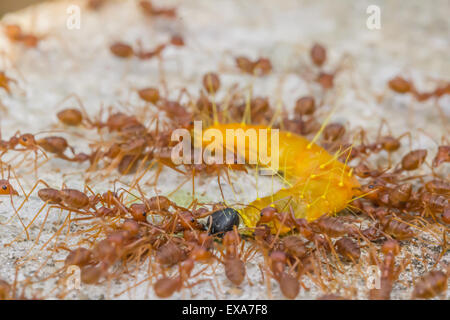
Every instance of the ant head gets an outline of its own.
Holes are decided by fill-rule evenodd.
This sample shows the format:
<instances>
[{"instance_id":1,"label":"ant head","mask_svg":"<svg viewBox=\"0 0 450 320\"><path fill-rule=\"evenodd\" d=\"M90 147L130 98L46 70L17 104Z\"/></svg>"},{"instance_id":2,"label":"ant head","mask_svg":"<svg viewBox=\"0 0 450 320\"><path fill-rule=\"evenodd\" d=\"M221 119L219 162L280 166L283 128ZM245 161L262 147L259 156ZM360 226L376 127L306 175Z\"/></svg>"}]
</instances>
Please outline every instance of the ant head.
<instances>
[{"instance_id":1,"label":"ant head","mask_svg":"<svg viewBox=\"0 0 450 320\"><path fill-rule=\"evenodd\" d=\"M260 213L260 218L259 223L266 223L272 221L275 217L277 213L277 209L273 207L269 206L270 207L263 208Z\"/></svg>"},{"instance_id":2,"label":"ant head","mask_svg":"<svg viewBox=\"0 0 450 320\"><path fill-rule=\"evenodd\" d=\"M133 217L135 221L145 222L147 214L146 209L144 204L134 203L129 207L129 211Z\"/></svg>"},{"instance_id":3,"label":"ant head","mask_svg":"<svg viewBox=\"0 0 450 320\"><path fill-rule=\"evenodd\" d=\"M434 167L438 167L441 163L448 162L450 161L450 146L446 145L443 145L438 147L438 151L434 159L433 160L433 165Z\"/></svg>"},{"instance_id":4,"label":"ant head","mask_svg":"<svg viewBox=\"0 0 450 320\"><path fill-rule=\"evenodd\" d=\"M27 147L32 147L36 146L36 142L34 136L31 134L24 134L19 137L19 142L22 146Z\"/></svg>"},{"instance_id":5,"label":"ant head","mask_svg":"<svg viewBox=\"0 0 450 320\"><path fill-rule=\"evenodd\" d=\"M366 184L361 187L361 192L364 194L365 198L372 200L377 200L381 193L381 192L385 190L385 187L375 181L369 182L371 183Z\"/></svg>"},{"instance_id":6,"label":"ant head","mask_svg":"<svg viewBox=\"0 0 450 320\"><path fill-rule=\"evenodd\" d=\"M194 227L195 225L196 220L195 219L191 212L187 211L184 211L179 214L179 221L182 226L187 229L190 229Z\"/></svg>"},{"instance_id":7,"label":"ant head","mask_svg":"<svg viewBox=\"0 0 450 320\"><path fill-rule=\"evenodd\" d=\"M362 163L360 163L360 164L356 166L354 171L357 176L361 178L365 178L370 177L371 173L371 172L370 168L366 165Z\"/></svg>"},{"instance_id":8,"label":"ant head","mask_svg":"<svg viewBox=\"0 0 450 320\"><path fill-rule=\"evenodd\" d=\"M18 195L18 193L7 180L2 179L1 181L0 179L0 195Z\"/></svg>"},{"instance_id":9,"label":"ant head","mask_svg":"<svg viewBox=\"0 0 450 320\"><path fill-rule=\"evenodd\" d=\"M232 231L229 231L225 233L223 240L223 244L226 246L235 245L235 244L239 244L240 240L239 234Z\"/></svg>"},{"instance_id":10,"label":"ant head","mask_svg":"<svg viewBox=\"0 0 450 320\"><path fill-rule=\"evenodd\" d=\"M398 255L400 251L400 247L398 242L396 240L390 239L392 240L388 240L383 244L382 249L383 254L386 254L391 253L395 255Z\"/></svg>"}]
</instances>

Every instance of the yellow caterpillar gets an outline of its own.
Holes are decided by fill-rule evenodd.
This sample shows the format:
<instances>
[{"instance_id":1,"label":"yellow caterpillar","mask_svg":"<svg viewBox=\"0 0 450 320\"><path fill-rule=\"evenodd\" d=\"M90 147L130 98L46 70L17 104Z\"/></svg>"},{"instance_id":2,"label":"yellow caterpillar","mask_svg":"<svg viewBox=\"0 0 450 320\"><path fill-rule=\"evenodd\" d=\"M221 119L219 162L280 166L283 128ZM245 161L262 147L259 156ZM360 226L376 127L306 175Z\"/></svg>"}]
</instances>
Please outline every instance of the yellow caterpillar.
<instances>
[{"instance_id":1,"label":"yellow caterpillar","mask_svg":"<svg viewBox=\"0 0 450 320\"><path fill-rule=\"evenodd\" d=\"M269 196L255 200L240 212L244 222L249 227L255 227L260 215L260 209L272 205L280 211L292 210L296 218L305 218L309 221L316 219L326 213L332 214L344 209L358 192L360 185L348 167L337 159L340 154L331 155L323 148L301 136L290 132L279 131L279 147L278 158L280 170L288 186ZM270 133L272 129L262 126L235 123L227 124L221 124L217 123L208 128L218 130L225 138L227 129L242 130L254 129L259 140L260 129L265 129L269 132L266 136L270 138ZM248 161L252 153L258 153L259 150L250 150L250 144L244 140L235 139L235 150L245 150L244 160ZM269 142L265 147L269 148L267 154L270 154L271 143Z\"/></svg>"}]
</instances>

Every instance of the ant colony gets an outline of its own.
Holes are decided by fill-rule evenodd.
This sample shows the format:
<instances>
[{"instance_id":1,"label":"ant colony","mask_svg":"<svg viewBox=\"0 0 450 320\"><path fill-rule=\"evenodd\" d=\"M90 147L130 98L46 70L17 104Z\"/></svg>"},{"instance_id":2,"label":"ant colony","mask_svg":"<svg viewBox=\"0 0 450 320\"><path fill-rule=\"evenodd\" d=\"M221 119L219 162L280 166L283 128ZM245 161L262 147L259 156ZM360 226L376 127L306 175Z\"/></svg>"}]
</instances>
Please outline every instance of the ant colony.
<instances>
[{"instance_id":1,"label":"ant colony","mask_svg":"<svg viewBox=\"0 0 450 320\"><path fill-rule=\"evenodd\" d=\"M356 52L346 50L350 45L328 40L339 31L331 29L329 36L312 36L307 25L296 37L284 5L265 12L273 18L287 17L276 25L293 37L281 45L275 31L255 26L246 12L264 4L251 0L251 6L230 2L221 3L223 13L239 32L238 38L218 19L216 2L198 7L178 0L172 7L161 1L78 1L84 16L79 31L48 29L25 12L3 17L0 38L7 44L0 60L0 219L5 253L0 258L0 299L64 299L99 298L96 292L103 292L108 298L175 299L237 298L266 299L445 299L448 295L450 202L448 119L450 83L435 73L396 68L420 60L386 61L389 41L372 49L373 63L386 63L383 75L358 67L366 51L357 27L351 32ZM54 2L35 9L51 27ZM322 3L304 3L305 9L327 16ZM77 48L68 45L68 35L83 35ZM214 309L190 309L185 312L214 314ZM98 26L102 33L94 38L88 31ZM265 39L263 44L254 41L256 35ZM348 9L348 21L357 20ZM283 46L293 46L285 55ZM291 11L298 24L297 10ZM201 9L201 17L192 14ZM395 28L387 23L382 28Z\"/></svg>"}]
</instances>

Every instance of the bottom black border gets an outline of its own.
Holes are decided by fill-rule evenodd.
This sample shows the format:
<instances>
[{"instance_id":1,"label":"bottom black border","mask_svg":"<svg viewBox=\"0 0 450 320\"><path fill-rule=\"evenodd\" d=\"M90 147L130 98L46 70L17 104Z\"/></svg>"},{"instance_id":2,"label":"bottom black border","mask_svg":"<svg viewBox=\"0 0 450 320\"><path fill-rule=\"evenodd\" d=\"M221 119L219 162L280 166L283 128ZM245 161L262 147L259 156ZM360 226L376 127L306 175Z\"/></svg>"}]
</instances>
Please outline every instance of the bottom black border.
<instances>
[{"instance_id":1,"label":"bottom black border","mask_svg":"<svg viewBox=\"0 0 450 320\"><path fill-rule=\"evenodd\" d=\"M439 307L443 309L449 306L448 301L443 300L425 301L416 300L392 301L323 301L301 300L292 301L282 300L146 300L129 301L122 300L82 301L62 301L50 300L48 301L0 301L0 307L6 318L8 310L12 314L21 315L25 312L29 312L34 316L64 318L68 316L77 319L84 317L104 319L111 314L116 319L132 320L132 318L147 319L247 319L253 318L264 319L278 319L282 316L291 319L317 317L321 318L329 316L334 320L336 317L357 318L373 317L390 318L397 315L404 319L425 310L432 310L433 314L437 314Z\"/></svg>"}]
</instances>

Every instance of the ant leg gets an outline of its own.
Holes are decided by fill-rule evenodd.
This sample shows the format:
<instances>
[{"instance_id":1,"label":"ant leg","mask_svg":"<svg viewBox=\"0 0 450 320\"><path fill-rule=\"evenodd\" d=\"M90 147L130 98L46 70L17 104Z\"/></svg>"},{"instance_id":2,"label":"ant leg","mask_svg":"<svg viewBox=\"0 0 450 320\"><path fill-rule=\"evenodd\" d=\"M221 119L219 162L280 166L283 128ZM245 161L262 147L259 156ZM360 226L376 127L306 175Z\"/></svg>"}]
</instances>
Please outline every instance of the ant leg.
<instances>
[{"instance_id":1,"label":"ant leg","mask_svg":"<svg viewBox=\"0 0 450 320\"><path fill-rule=\"evenodd\" d=\"M45 207L47 206L48 202L47 200L42 207L41 207L37 213L33 218L31 222L25 227L25 231L27 231L32 224L33 224L36 219L40 214ZM13 241L8 244L9 247L12 243L13 243L19 238L22 233L20 233Z\"/></svg>"},{"instance_id":2,"label":"ant leg","mask_svg":"<svg viewBox=\"0 0 450 320\"><path fill-rule=\"evenodd\" d=\"M412 137L411 132L406 132L404 133L397 138L397 140L399 140L406 136L407 136L409 140L409 146L411 151L412 149Z\"/></svg>"},{"instance_id":3,"label":"ant leg","mask_svg":"<svg viewBox=\"0 0 450 320\"><path fill-rule=\"evenodd\" d=\"M161 56L159 54L158 57L158 68L160 79L161 84L164 91L164 96L167 97L169 96L169 91L166 79L165 70L163 64L163 60Z\"/></svg>"},{"instance_id":4,"label":"ant leg","mask_svg":"<svg viewBox=\"0 0 450 320\"><path fill-rule=\"evenodd\" d=\"M139 184L140 181L149 170L153 168L153 167L156 163L157 162L152 160L145 170L144 169L138 178L137 176L131 184L131 188L134 188L135 186L135 185Z\"/></svg>"},{"instance_id":5,"label":"ant leg","mask_svg":"<svg viewBox=\"0 0 450 320\"><path fill-rule=\"evenodd\" d=\"M44 221L41 225L40 231L38 235L38 236L35 241L37 242L39 239L42 231L47 220L48 216L49 213L51 208L55 206L50 206L47 211L45 216ZM48 205L48 201L47 200L37 213L29 224L27 225L27 229L30 227L40 214L44 208Z\"/></svg>"},{"instance_id":6,"label":"ant leg","mask_svg":"<svg viewBox=\"0 0 450 320\"><path fill-rule=\"evenodd\" d=\"M22 219L19 214L19 211L15 208L14 203L12 198L13 194L11 193L9 194L10 198L11 205L14 210L15 213L13 217L6 222L5 224L9 223L11 219L15 216L17 216L21 224L26 232L27 238L28 241L29 239L29 234L26 228L25 227L24 223ZM8 181L9 179L9 173L8 175ZM15 171L14 174L15 176ZM17 177L16 178L17 180Z\"/></svg>"},{"instance_id":7,"label":"ant leg","mask_svg":"<svg viewBox=\"0 0 450 320\"><path fill-rule=\"evenodd\" d=\"M192 174L192 198L195 199L195 168L192 168L192 172L191 170Z\"/></svg>"},{"instance_id":8,"label":"ant leg","mask_svg":"<svg viewBox=\"0 0 450 320\"><path fill-rule=\"evenodd\" d=\"M36 180L38 178L37 169L37 165L38 155L36 150L34 150L35 157L34 160L34 170Z\"/></svg>"},{"instance_id":9,"label":"ant leg","mask_svg":"<svg viewBox=\"0 0 450 320\"><path fill-rule=\"evenodd\" d=\"M41 228L38 237L32 246L23 257L18 260L18 265L21 266L27 262L33 257L28 257L31 252L37 244L43 230L43 225L41 225ZM65 226L68 220L69 216L67 216L62 225L40 248L39 251L42 251L55 237L59 236L59 235ZM50 206L47 211L44 223L45 223L48 217L49 211L53 208L60 208L57 206ZM27 258L25 261L23 260Z\"/></svg>"},{"instance_id":10,"label":"ant leg","mask_svg":"<svg viewBox=\"0 0 450 320\"><path fill-rule=\"evenodd\" d=\"M335 258L337 262L336 268L339 272L344 273L344 271L341 260L338 255L335 249L333 244L328 236L329 235L324 234L324 236L328 243L330 247L332 254Z\"/></svg>"},{"instance_id":11,"label":"ant leg","mask_svg":"<svg viewBox=\"0 0 450 320\"><path fill-rule=\"evenodd\" d=\"M387 134L392 135L391 129L389 124L387 120L384 118L382 118L381 121L379 128L377 132L377 137L378 139L381 135L381 133L384 125L385 127L386 125L388 132L389 133Z\"/></svg>"},{"instance_id":12,"label":"ant leg","mask_svg":"<svg viewBox=\"0 0 450 320\"><path fill-rule=\"evenodd\" d=\"M237 194L233 184L230 177L228 169L226 169L225 172L227 179L228 184L229 184L235 198L236 200L237 198ZM258 185L256 185L256 189L257 187L258 188ZM258 193L258 189L257 189L257 193Z\"/></svg>"},{"instance_id":13,"label":"ant leg","mask_svg":"<svg viewBox=\"0 0 450 320\"><path fill-rule=\"evenodd\" d=\"M27 195L24 191L24 195L26 199L22 202L18 209L19 212L20 210L25 203L26 202L27 202L29 198L34 191L35 189L40 183L45 185L48 189L49 188L51 187L43 180L39 179L34 185L28 194Z\"/></svg>"},{"instance_id":14,"label":"ant leg","mask_svg":"<svg viewBox=\"0 0 450 320\"><path fill-rule=\"evenodd\" d=\"M133 177L131 185L134 185L140 181L147 171L148 173L149 168L148 168L144 170L143 169L149 157L149 156L148 152L140 162ZM139 175L141 171L144 171L144 174ZM138 155L136 159L135 161L138 161ZM153 164L150 164L150 168L151 166ZM132 166L132 164L129 165Z\"/></svg>"},{"instance_id":15,"label":"ant leg","mask_svg":"<svg viewBox=\"0 0 450 320\"><path fill-rule=\"evenodd\" d=\"M15 163L15 168L20 168L23 163L27 160L29 153L27 153L29 152L25 153L22 159L16 164ZM20 154L18 154L12 158L10 162L11 163L18 158ZM14 151L26 151L26 149L23 149L19 150L15 149Z\"/></svg>"},{"instance_id":16,"label":"ant leg","mask_svg":"<svg viewBox=\"0 0 450 320\"><path fill-rule=\"evenodd\" d=\"M93 196L97 195L96 194L89 186L88 184L85 184L83 192L86 193L86 189L87 190L92 193Z\"/></svg>"},{"instance_id":17,"label":"ant leg","mask_svg":"<svg viewBox=\"0 0 450 320\"><path fill-rule=\"evenodd\" d=\"M218 183L220 191L224 204L226 205L226 202L223 192L220 180L220 172L217 177L218 181Z\"/></svg>"},{"instance_id":18,"label":"ant leg","mask_svg":"<svg viewBox=\"0 0 450 320\"><path fill-rule=\"evenodd\" d=\"M12 198L12 194L10 194L10 199L11 205L13 208L15 213L14 214L5 224L8 224L13 217L16 216L17 216L20 222L20 223L24 229L26 233L27 239L28 240L30 239L29 234L22 219L19 214L17 209L15 207ZM13 242L15 241L14 239Z\"/></svg>"},{"instance_id":19,"label":"ant leg","mask_svg":"<svg viewBox=\"0 0 450 320\"><path fill-rule=\"evenodd\" d=\"M168 194L168 197L170 197L180 189L184 186L183 185L187 183L190 179L189 177L183 181L172 191Z\"/></svg>"}]
</instances>

